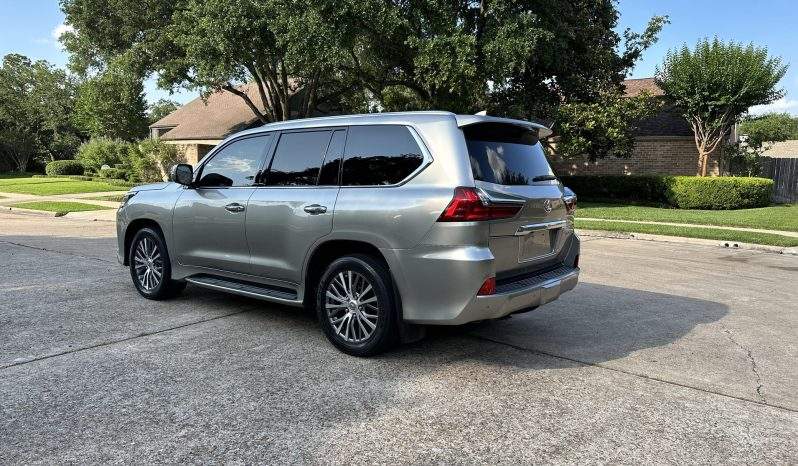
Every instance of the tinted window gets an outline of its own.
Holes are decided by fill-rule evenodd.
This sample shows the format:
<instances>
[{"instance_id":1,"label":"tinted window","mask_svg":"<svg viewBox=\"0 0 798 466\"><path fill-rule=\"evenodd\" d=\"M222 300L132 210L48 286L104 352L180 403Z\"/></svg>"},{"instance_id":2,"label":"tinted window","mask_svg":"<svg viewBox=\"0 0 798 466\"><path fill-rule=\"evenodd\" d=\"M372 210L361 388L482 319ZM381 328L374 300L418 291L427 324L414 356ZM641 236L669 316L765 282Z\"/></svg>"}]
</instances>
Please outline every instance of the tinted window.
<instances>
[{"instance_id":1,"label":"tinted window","mask_svg":"<svg viewBox=\"0 0 798 466\"><path fill-rule=\"evenodd\" d=\"M339 169L341 161L343 157L346 140L346 131L342 130L336 130L333 134L324 162L319 179L319 185L326 186L337 186L339 182Z\"/></svg>"},{"instance_id":2,"label":"tinted window","mask_svg":"<svg viewBox=\"0 0 798 466\"><path fill-rule=\"evenodd\" d=\"M423 161L422 153L415 140L406 127L402 126L376 126L353 126L349 128L346 145L346 155L343 168L342 185L386 185L398 183L407 177L421 165Z\"/></svg>"},{"instance_id":3,"label":"tinted window","mask_svg":"<svg viewBox=\"0 0 798 466\"><path fill-rule=\"evenodd\" d=\"M284 133L280 137L268 175L266 184L274 186L305 186L316 185L324 156L330 141L331 131L310 131L307 132Z\"/></svg>"},{"instance_id":4,"label":"tinted window","mask_svg":"<svg viewBox=\"0 0 798 466\"><path fill-rule=\"evenodd\" d=\"M503 124L478 124L468 126L463 129L469 153L474 179L504 185L526 185L536 181L553 178L553 174L541 146L538 141L537 132L515 126Z\"/></svg>"},{"instance_id":5,"label":"tinted window","mask_svg":"<svg viewBox=\"0 0 798 466\"><path fill-rule=\"evenodd\" d=\"M203 166L199 186L223 187L240 186L251 186L258 171L261 167L265 151L271 135L267 135L237 140L227 145L214 155L210 161Z\"/></svg>"}]
</instances>

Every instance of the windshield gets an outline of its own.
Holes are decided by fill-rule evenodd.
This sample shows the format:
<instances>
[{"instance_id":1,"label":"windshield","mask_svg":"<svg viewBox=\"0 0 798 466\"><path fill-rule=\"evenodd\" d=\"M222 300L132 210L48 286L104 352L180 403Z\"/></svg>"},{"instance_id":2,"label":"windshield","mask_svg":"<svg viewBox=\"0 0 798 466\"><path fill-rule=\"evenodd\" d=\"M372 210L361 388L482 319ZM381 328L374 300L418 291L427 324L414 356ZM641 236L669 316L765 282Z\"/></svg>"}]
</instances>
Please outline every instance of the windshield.
<instances>
[{"instance_id":1,"label":"windshield","mask_svg":"<svg viewBox=\"0 0 798 466\"><path fill-rule=\"evenodd\" d=\"M540 181L556 179L549 165L538 139L537 132L512 125L492 123L485 123L466 126L463 129L469 153L473 175L476 180L505 185L527 185Z\"/></svg>"}]
</instances>

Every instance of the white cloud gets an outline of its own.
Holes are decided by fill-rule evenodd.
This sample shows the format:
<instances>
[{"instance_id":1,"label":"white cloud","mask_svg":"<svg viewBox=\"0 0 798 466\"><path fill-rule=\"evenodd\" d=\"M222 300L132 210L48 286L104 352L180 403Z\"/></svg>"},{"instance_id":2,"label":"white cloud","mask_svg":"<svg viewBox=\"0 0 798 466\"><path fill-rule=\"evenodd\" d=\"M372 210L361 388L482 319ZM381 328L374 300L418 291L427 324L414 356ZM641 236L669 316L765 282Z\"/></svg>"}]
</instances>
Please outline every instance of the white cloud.
<instances>
[{"instance_id":1,"label":"white cloud","mask_svg":"<svg viewBox=\"0 0 798 466\"><path fill-rule=\"evenodd\" d=\"M51 32L51 37L57 42L63 34L67 32L73 32L75 27L61 23L54 28Z\"/></svg>"},{"instance_id":2,"label":"white cloud","mask_svg":"<svg viewBox=\"0 0 798 466\"><path fill-rule=\"evenodd\" d=\"M63 34L67 32L73 32L74 30L73 26L62 23L54 28L51 32L51 37L54 44L60 48L63 48L63 46L60 42L60 39Z\"/></svg>"},{"instance_id":3,"label":"white cloud","mask_svg":"<svg viewBox=\"0 0 798 466\"><path fill-rule=\"evenodd\" d=\"M798 115L798 100L790 99L785 97L766 105L758 105L750 108L749 112L754 115L758 115L775 112L780 113L789 113L793 115Z\"/></svg>"}]
</instances>

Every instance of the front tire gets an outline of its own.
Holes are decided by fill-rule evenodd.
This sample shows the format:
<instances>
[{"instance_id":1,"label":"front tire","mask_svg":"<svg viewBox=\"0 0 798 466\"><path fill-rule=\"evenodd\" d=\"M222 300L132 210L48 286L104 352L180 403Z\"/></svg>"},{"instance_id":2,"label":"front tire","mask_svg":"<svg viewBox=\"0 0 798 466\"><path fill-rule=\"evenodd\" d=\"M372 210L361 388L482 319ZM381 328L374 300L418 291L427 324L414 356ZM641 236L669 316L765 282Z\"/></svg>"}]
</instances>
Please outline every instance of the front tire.
<instances>
[{"instance_id":1,"label":"front tire","mask_svg":"<svg viewBox=\"0 0 798 466\"><path fill-rule=\"evenodd\" d=\"M331 263L321 278L316 294L316 307L318 320L326 336L332 344L345 353L356 356L372 356L385 351L396 343L398 335L398 319L399 309L394 295L391 277L385 265L370 256L357 254L340 258Z\"/></svg>"},{"instance_id":2,"label":"front tire","mask_svg":"<svg viewBox=\"0 0 798 466\"><path fill-rule=\"evenodd\" d=\"M148 299L161 300L174 296L185 288L185 282L171 280L171 264L166 244L159 232L151 228L143 228L136 233L131 243L129 253L129 267L132 280L139 294Z\"/></svg>"}]
</instances>

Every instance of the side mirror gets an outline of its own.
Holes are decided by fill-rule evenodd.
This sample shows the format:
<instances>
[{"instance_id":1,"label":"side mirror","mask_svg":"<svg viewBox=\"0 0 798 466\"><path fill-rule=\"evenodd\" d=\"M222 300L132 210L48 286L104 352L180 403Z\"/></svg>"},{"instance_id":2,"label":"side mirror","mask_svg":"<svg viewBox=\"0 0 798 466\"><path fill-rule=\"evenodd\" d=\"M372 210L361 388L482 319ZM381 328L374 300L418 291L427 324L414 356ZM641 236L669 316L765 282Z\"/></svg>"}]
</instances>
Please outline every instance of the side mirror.
<instances>
[{"instance_id":1,"label":"side mirror","mask_svg":"<svg viewBox=\"0 0 798 466\"><path fill-rule=\"evenodd\" d=\"M176 183L187 186L191 186L193 182L193 167L188 164L176 164L171 168L169 177L170 181L176 182Z\"/></svg>"}]
</instances>

